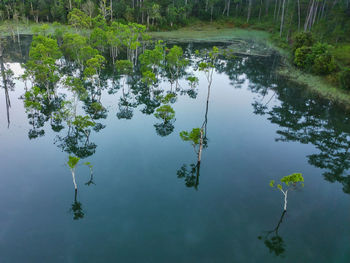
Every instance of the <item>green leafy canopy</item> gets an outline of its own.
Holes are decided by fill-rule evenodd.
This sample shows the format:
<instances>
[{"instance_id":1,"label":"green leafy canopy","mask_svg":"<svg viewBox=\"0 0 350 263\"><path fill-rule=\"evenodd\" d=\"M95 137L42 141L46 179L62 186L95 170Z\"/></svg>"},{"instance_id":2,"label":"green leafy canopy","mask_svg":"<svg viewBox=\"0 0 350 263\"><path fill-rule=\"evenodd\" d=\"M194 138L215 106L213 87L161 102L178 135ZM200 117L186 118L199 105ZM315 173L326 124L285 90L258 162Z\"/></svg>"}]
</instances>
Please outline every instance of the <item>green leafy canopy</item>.
<instances>
[{"instance_id":1,"label":"green leafy canopy","mask_svg":"<svg viewBox=\"0 0 350 263\"><path fill-rule=\"evenodd\" d=\"M71 170L72 168L72 170L75 169L76 165L77 165L80 159L81 158L77 157L69 155L69 159L67 163Z\"/></svg>"}]
</instances>

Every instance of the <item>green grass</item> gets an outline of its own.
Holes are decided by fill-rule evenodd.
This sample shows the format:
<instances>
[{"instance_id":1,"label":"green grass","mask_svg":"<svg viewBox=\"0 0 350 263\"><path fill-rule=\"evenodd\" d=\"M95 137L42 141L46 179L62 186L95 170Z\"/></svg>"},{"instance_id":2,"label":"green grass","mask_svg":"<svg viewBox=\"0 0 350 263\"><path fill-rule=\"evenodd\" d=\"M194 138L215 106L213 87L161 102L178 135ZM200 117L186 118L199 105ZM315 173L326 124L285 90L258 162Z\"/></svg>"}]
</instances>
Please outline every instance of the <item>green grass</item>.
<instances>
[{"instance_id":1,"label":"green grass","mask_svg":"<svg viewBox=\"0 0 350 263\"><path fill-rule=\"evenodd\" d=\"M340 45L336 46L333 52L333 54L336 60L337 61L343 66L350 66L350 44L338 44Z\"/></svg>"},{"instance_id":2,"label":"green grass","mask_svg":"<svg viewBox=\"0 0 350 263\"><path fill-rule=\"evenodd\" d=\"M47 33L51 34L55 32L55 30L59 29L64 30L68 32L75 32L75 31L72 27L65 25L57 23L36 23L32 22L26 23L16 23L12 21L8 21L0 23L0 36L4 37L5 36L10 36L13 34L17 35L18 33L21 34L33 34L33 30L43 25L48 25L48 28ZM83 30L86 31L90 31L88 30Z\"/></svg>"},{"instance_id":3,"label":"green grass","mask_svg":"<svg viewBox=\"0 0 350 263\"><path fill-rule=\"evenodd\" d=\"M228 27L219 23L204 23L198 22L196 24L172 31L156 32L150 32L151 35L156 38L161 38L173 40L184 41L194 41L198 42L202 41L211 42L219 41L222 42L229 41L235 38L248 39L268 41L269 37L269 33L264 31L244 29L232 27Z\"/></svg>"}]
</instances>

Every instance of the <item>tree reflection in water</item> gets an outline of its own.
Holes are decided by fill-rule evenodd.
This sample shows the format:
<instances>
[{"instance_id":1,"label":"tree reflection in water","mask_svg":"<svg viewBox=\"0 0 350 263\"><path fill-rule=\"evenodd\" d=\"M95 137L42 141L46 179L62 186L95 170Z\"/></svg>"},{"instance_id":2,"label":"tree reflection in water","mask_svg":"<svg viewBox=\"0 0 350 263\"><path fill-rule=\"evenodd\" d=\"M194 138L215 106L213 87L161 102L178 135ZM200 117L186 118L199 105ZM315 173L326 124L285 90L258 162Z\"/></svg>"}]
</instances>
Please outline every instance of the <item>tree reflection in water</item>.
<instances>
[{"instance_id":1,"label":"tree reflection in water","mask_svg":"<svg viewBox=\"0 0 350 263\"><path fill-rule=\"evenodd\" d=\"M277 133L279 136L275 141L286 142L291 141L314 145L320 152L313 154L307 156L309 163L324 170L323 174L325 179L330 182L338 182L342 184L344 193L350 193L350 175L347 175L350 164L350 117L344 117L344 109L328 101L317 98L311 94L302 94L306 92L291 86L287 86L281 79L277 87L273 89L274 94L281 104L270 106L267 104L263 105L258 102L253 103L254 111L256 114L267 115L269 120L273 123L279 126Z\"/></svg>"},{"instance_id":2,"label":"tree reflection in water","mask_svg":"<svg viewBox=\"0 0 350 263\"><path fill-rule=\"evenodd\" d=\"M227 60L226 63L218 63L215 68L220 72L227 74L235 87L241 87L245 80L249 80L248 85L249 90L258 96L252 104L254 113L258 115L265 115L270 122L278 125L277 133L279 137L275 140L282 142L299 142L303 144L313 144L320 153L312 154L307 156L309 164L324 170L323 174L325 179L330 182L338 182L342 184L344 193L350 193L350 177L349 173L350 165L350 117L344 113L345 109L340 105L336 105L333 101L322 99L308 91L306 87L297 85L292 81L286 79L278 75L276 71L280 65L280 58L277 54L267 57L239 57L233 60Z\"/></svg>"},{"instance_id":3,"label":"tree reflection in water","mask_svg":"<svg viewBox=\"0 0 350 263\"><path fill-rule=\"evenodd\" d=\"M285 251L285 244L282 237L280 236L278 232L284 217L286 213L286 210L284 210L276 226L273 230L268 231L263 235L258 237L259 240L263 240L264 244L268 248L270 253L274 253L277 256L282 256L282 258Z\"/></svg>"},{"instance_id":4,"label":"tree reflection in water","mask_svg":"<svg viewBox=\"0 0 350 263\"><path fill-rule=\"evenodd\" d=\"M83 216L85 215L82 207L82 203L77 200L77 197L78 191L79 190L75 189L74 200L74 202L72 203L70 211L73 213L73 219L75 220L79 220L85 217Z\"/></svg>"},{"instance_id":5,"label":"tree reflection in water","mask_svg":"<svg viewBox=\"0 0 350 263\"><path fill-rule=\"evenodd\" d=\"M207 132L208 114L210 94L213 78L213 74L215 70L215 64L217 63L219 55L219 50L215 45L211 51L205 51L201 54L200 59L198 63L198 70L203 71L208 82L207 91L206 105L204 119L203 123L201 128L193 128L191 132L182 131L180 134L181 139L184 141L189 141L192 145L197 156L197 164L190 164L190 169L188 169L186 164L183 164L181 168L177 172L178 178L184 178L187 187L193 187L198 190L200 171L201 160L202 152L203 148L207 148L208 144ZM186 78L189 80L191 87L199 82L197 78ZM199 55L200 53L199 51L195 52Z\"/></svg>"},{"instance_id":6,"label":"tree reflection in water","mask_svg":"<svg viewBox=\"0 0 350 263\"><path fill-rule=\"evenodd\" d=\"M9 93L9 91L13 91L15 85L13 79L14 74L11 69L6 68L6 65L5 65L3 56L4 52L4 42L5 41L0 39L0 64L1 78L0 87L4 89L5 97L6 114L7 120L7 125L9 129L10 123L10 111L11 103Z\"/></svg>"},{"instance_id":7,"label":"tree reflection in water","mask_svg":"<svg viewBox=\"0 0 350 263\"><path fill-rule=\"evenodd\" d=\"M131 120L138 108L142 114L152 115L160 121L154 124L156 134L163 137L171 134L175 128L175 112L173 106L181 95L186 95L193 99L197 98L196 86L199 80L190 72L199 68L199 62L210 62L218 73L226 73L234 87L239 88L249 81L248 89L258 96L253 103L254 113L267 116L272 123L279 125L277 141L297 141L302 143L315 145L319 152L308 156L309 163L324 170L325 179L331 182L341 182L345 193L350 193L350 176L346 174L350 166L349 150L350 146L350 120L344 114L342 109L331 102L321 100L299 88L293 87L293 83L278 76L275 72L281 61L276 54L269 56L239 56L235 58L221 56L217 59L210 61L210 57L199 52L199 56L194 56L193 46L189 46L182 56L188 60L180 65L170 64L171 58L165 59L158 64L156 73L158 78L150 84L145 84L145 77L141 74L139 65L132 65L132 71L125 71L121 74L116 74L114 66L106 63L104 68L98 68L98 79L85 77L81 65L67 58L60 59L56 73L62 81L50 86L50 93L33 78L32 88L28 89L24 101L30 127L28 135L31 140L45 135L45 128L50 127L56 134L55 144L63 151L83 159L94 155L97 149L97 144L93 142L93 134L101 131L106 127L104 121L108 116L109 110L106 106L102 95L105 90L110 94L119 94L115 107L116 111L115 116L119 119ZM208 91L203 122L199 129L198 144L195 162L182 165L177 172L178 177L184 179L186 186L198 189L202 149L207 148L208 140L207 128L211 81L209 73ZM1 59L1 78L5 93L8 125L10 121L9 109L10 103L8 92L14 87L12 73L6 70L5 63ZM93 174L87 184L93 184ZM200 46L203 50L212 44ZM184 85L182 81L187 81L189 85ZM61 92L64 88L69 94ZM208 69L202 64L203 71ZM68 81L62 85L63 79ZM182 52L178 52L180 58ZM279 104L274 103L278 100Z\"/></svg>"}]
</instances>

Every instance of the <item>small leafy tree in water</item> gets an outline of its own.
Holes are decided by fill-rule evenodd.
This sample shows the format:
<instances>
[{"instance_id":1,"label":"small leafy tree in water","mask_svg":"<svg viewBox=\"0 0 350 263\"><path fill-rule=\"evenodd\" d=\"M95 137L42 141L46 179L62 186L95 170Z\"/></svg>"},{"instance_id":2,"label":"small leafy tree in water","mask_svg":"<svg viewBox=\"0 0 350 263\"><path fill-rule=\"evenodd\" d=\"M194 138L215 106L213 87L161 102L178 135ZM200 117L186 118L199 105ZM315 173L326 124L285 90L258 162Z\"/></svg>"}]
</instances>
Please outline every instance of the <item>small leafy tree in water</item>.
<instances>
[{"instance_id":1,"label":"small leafy tree in water","mask_svg":"<svg viewBox=\"0 0 350 263\"><path fill-rule=\"evenodd\" d=\"M193 89L198 85L199 81L200 80L196 77L194 76L190 76L185 79L187 80L189 85L191 88L192 89Z\"/></svg>"},{"instance_id":2,"label":"small leafy tree in water","mask_svg":"<svg viewBox=\"0 0 350 263\"><path fill-rule=\"evenodd\" d=\"M203 133L203 129L201 128L193 128L192 131L189 132L185 131L180 132L180 136L183 141L189 141L192 145L197 155L198 159L197 161L198 163L199 164L201 160L201 155L203 147L204 141Z\"/></svg>"},{"instance_id":3,"label":"small leafy tree in water","mask_svg":"<svg viewBox=\"0 0 350 263\"><path fill-rule=\"evenodd\" d=\"M284 176L281 180L280 179L281 183L276 185L274 180L271 180L270 182L270 186L274 188L275 187L281 191L283 193L284 197L284 211L288 210L287 209L287 199L288 191L290 190L294 190L301 186L302 188L304 185L304 179L301 173L293 173L293 174L286 176Z\"/></svg>"},{"instance_id":4,"label":"small leafy tree in water","mask_svg":"<svg viewBox=\"0 0 350 263\"><path fill-rule=\"evenodd\" d=\"M91 184L95 184L93 181L93 166L90 162L87 162L83 163L83 164L89 167L90 171L90 178L88 182L84 184L90 186Z\"/></svg>"},{"instance_id":5,"label":"small leafy tree in water","mask_svg":"<svg viewBox=\"0 0 350 263\"><path fill-rule=\"evenodd\" d=\"M77 186L75 178L75 169L80 159L79 157L71 156L70 154L69 159L67 163L70 169L72 174L73 182L76 192L77 190Z\"/></svg>"},{"instance_id":6,"label":"small leafy tree in water","mask_svg":"<svg viewBox=\"0 0 350 263\"><path fill-rule=\"evenodd\" d=\"M154 114L156 118L161 119L166 123L173 119L175 116L175 112L173 108L169 105L166 104L161 106L157 109L155 114Z\"/></svg>"}]
</instances>

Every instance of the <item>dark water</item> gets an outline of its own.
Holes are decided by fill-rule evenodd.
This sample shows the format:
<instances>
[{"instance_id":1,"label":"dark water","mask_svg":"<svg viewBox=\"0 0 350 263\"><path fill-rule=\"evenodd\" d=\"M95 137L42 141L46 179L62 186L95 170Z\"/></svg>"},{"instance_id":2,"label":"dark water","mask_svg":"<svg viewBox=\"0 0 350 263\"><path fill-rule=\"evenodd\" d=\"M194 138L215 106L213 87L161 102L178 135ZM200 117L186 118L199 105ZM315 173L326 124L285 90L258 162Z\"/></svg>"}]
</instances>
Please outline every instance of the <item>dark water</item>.
<instances>
[{"instance_id":1,"label":"dark water","mask_svg":"<svg viewBox=\"0 0 350 263\"><path fill-rule=\"evenodd\" d=\"M208 108L206 108L207 82L202 72L195 71L194 61L185 71L194 73L199 79L199 86L192 91L183 77L177 91L164 76L156 89L151 92L137 84L137 77L122 89L122 79L107 70L102 77L103 87L100 100L105 110L97 113L92 112L88 102L80 103L80 114L90 113L97 125L92 129L88 139L82 135L69 136L68 128L62 123L55 123L51 115L58 109L53 105L45 105L40 112L26 112L21 98L25 90L24 82L15 78L23 72L19 63L25 61L28 51L23 44L21 52L14 46L6 55L4 66L14 70L13 85L5 90L1 81L0 148L0 262L338 262L350 262L350 175L350 123L349 114L329 101L320 99L309 93L304 88L275 74L275 70L279 65L278 56L221 58L214 74ZM191 175L191 164L196 164L197 156L190 144L180 139L179 132L201 126L207 116L207 147L203 149L200 173ZM305 187L288 195L288 212L283 215L283 195L267 185L271 179L277 179L294 172L304 173ZM166 125L154 117L154 111L160 104L155 95L172 91L178 94L171 104L175 111L175 120ZM75 196L71 173L66 163L70 154L78 155L93 165L93 179L86 165L79 165L76 171L78 191ZM194 48L204 48L184 43L185 54L190 58ZM57 100L69 98L69 93L60 87ZM179 178L178 172L186 164L187 175ZM6 98L10 99L9 124L7 119Z\"/></svg>"}]
</instances>

